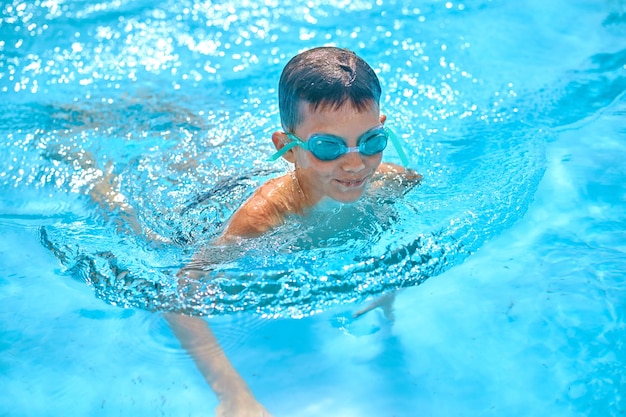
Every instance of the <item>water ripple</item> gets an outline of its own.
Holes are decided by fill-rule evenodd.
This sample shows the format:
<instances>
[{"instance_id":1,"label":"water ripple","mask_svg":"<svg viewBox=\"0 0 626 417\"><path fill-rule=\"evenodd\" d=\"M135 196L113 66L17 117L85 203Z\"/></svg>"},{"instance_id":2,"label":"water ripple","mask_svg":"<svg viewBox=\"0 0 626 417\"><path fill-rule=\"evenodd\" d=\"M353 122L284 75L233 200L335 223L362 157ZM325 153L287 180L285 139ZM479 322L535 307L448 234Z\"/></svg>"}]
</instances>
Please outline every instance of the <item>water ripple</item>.
<instances>
[{"instance_id":1,"label":"water ripple","mask_svg":"<svg viewBox=\"0 0 626 417\"><path fill-rule=\"evenodd\" d=\"M418 7L406 1L378 2L351 1L275 2L241 2L237 4L189 1L148 4L144 1L91 3L15 2L1 8L0 94L10 98L0 104L0 130L5 158L0 159L0 187L17 204L5 212L13 222L29 216L39 222L41 242L59 258L67 274L94 287L97 296L117 306L216 315L250 310L266 316L300 316L421 282L457 264L525 213L544 170L544 143L553 135L547 122L529 125L538 96L520 100L520 88L513 80L480 78L481 68L471 60L472 42L450 26L482 12L487 4L435 3ZM322 208L301 222L290 222L267 236L230 249L207 246L237 207L263 182L286 169L284 164L270 165L262 161L272 150L270 136L279 126L276 91L279 74L287 59L299 50L319 44L337 44L357 51L375 66L385 90L381 107L407 147L408 156L425 179L420 187L402 193L390 186L351 206ZM207 255L207 278L199 282L181 282L175 274L200 249ZM617 72L623 55L594 56L584 77L609 91L596 74ZM50 204L29 205L19 194L48 195ZM589 102L575 117L579 119L599 108ZM568 97L568 92L543 102L553 103ZM397 163L397 155L390 151L385 158ZM102 202L104 193L117 203Z\"/></svg>"}]
</instances>

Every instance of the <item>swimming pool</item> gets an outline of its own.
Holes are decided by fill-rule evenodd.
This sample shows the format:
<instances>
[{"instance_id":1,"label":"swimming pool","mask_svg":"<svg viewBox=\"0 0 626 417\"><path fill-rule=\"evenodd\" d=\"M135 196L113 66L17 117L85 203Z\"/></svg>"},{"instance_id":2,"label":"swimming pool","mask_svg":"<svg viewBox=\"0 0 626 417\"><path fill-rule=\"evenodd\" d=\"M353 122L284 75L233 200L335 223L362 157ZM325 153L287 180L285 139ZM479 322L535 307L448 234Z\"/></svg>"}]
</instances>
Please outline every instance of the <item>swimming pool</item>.
<instances>
[{"instance_id":1,"label":"swimming pool","mask_svg":"<svg viewBox=\"0 0 626 417\"><path fill-rule=\"evenodd\" d=\"M331 266L311 262L312 250L285 238L291 231L268 238L279 250L267 265L262 245L250 248L241 262L223 264L223 269L239 279L248 271L280 273L297 268L290 293L248 291L252 298L233 301L211 321L226 353L274 416L621 415L624 411L624 293L626 225L624 118L626 114L626 8L621 2L426 2L418 7L408 2L317 1L277 3L145 2L15 2L2 6L0 48L2 235L0 268L2 415L210 415L217 401L156 310L166 299L149 296L154 285L214 232L252 187L286 167L260 162L271 151L267 137L278 125L275 85L286 59L301 49L328 42L354 49L377 69L383 85L383 111L406 144L415 167L425 175L425 183L394 203L374 200L338 214L357 220L379 203L391 224L370 220L376 240L355 238L350 248L328 238L316 242ZM114 171L145 225L163 238L163 245L148 244L113 226L120 213L105 215L84 193L98 169ZM393 323L376 311L356 321L348 319L356 301L383 290L404 287L396 299ZM90 273L111 271L107 250L148 285L132 291L95 280ZM352 282L344 293L328 288L307 299L307 279L347 265ZM63 260L41 243L43 227ZM385 260L372 271L356 270L373 258ZM435 255L428 269L414 255ZM216 189L217 203L201 198ZM333 208L318 219L337 215Z\"/></svg>"}]
</instances>

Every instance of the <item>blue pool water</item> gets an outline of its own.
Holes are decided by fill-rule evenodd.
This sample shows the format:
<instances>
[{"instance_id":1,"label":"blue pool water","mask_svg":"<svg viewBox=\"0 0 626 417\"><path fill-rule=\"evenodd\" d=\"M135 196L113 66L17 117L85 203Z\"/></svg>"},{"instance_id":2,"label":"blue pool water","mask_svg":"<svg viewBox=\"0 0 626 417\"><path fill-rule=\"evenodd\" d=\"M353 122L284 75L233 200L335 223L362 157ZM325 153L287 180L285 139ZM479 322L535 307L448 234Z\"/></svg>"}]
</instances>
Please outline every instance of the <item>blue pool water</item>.
<instances>
[{"instance_id":1,"label":"blue pool water","mask_svg":"<svg viewBox=\"0 0 626 417\"><path fill-rule=\"evenodd\" d=\"M426 2L418 7L409 2L173 2L18 2L3 4L0 17L0 188L0 254L0 376L4 390L0 398L0 415L212 415L216 399L157 311L167 309L212 314L211 324L224 349L257 396L275 416L401 416L500 415L617 416L626 410L624 283L626 267L626 144L626 5L618 1L539 2ZM262 161L271 153L269 136L278 126L276 83L282 67L300 49L330 43L356 50L378 71L384 90L382 107L425 183L394 200L374 195L351 207L322 207L308 223L294 223L242 249L236 259L219 262L214 275L225 289L240 288L239 295L215 303L201 295L183 306L171 297L172 274L218 231L221 224L258 183L287 168ZM144 226L158 241L130 234L123 214L100 207L88 195L91 185L108 173L113 173ZM400 287L392 322L376 311L358 320L348 319L363 299ZM333 228L329 220L339 218L360 228ZM313 222L327 233L313 233Z\"/></svg>"}]
</instances>

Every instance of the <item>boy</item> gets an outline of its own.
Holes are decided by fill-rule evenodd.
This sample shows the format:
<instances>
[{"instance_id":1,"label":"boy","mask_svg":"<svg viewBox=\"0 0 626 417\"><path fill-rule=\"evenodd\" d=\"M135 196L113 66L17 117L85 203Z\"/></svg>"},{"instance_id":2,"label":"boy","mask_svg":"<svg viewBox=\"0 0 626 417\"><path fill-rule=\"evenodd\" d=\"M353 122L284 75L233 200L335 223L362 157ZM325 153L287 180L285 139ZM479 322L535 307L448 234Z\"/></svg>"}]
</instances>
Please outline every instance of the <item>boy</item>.
<instances>
[{"instance_id":1,"label":"boy","mask_svg":"<svg viewBox=\"0 0 626 417\"><path fill-rule=\"evenodd\" d=\"M393 164L381 163L382 153L390 138L404 162L404 154L389 130L383 127L386 117L379 112L381 89L376 73L365 61L350 51L332 47L321 47L306 51L292 58L284 69L279 82L279 107L283 131L272 134L272 140L277 152L271 159L284 158L294 165L294 171L265 183L234 213L219 240L223 243L239 239L258 236L279 225L290 215L305 215L307 211L321 201L328 198L344 203L354 202L360 198L375 178L396 178L408 186L419 183L421 175ZM246 384L234 369L222 351L207 348L218 344L204 319L168 313L166 318L182 345L193 357L199 369L218 397L220 402L216 410L216 416L238 417L271 415L255 399ZM202 265L207 263L200 256L180 271L179 276L195 278L202 276ZM383 304L378 301L358 314Z\"/></svg>"},{"instance_id":2,"label":"boy","mask_svg":"<svg viewBox=\"0 0 626 417\"><path fill-rule=\"evenodd\" d=\"M279 84L279 106L283 132L275 132L271 138L277 150L271 161L282 157L294 165L294 171L281 177L269 181L260 187L249 200L244 203L231 218L220 239L228 241L238 237L254 237L262 234L283 222L289 214L301 215L327 197L346 204L359 199L375 176L401 176L406 183L417 184L422 177L414 172L389 163L381 163L382 153L387 144L387 139L391 139L404 162L406 157L390 131L383 126L387 116L379 114L380 85L377 76L368 64L352 52L334 47L321 47L306 51L294 57L284 69Z\"/></svg>"}]
</instances>

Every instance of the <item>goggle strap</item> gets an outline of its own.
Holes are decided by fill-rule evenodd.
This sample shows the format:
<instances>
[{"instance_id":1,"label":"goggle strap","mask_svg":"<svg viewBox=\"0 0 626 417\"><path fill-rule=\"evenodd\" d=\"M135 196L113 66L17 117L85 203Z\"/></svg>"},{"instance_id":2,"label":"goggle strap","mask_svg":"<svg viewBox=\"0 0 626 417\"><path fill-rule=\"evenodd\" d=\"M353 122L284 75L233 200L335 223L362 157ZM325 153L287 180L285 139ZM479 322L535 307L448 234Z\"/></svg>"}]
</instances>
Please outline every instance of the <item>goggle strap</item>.
<instances>
[{"instance_id":1,"label":"goggle strap","mask_svg":"<svg viewBox=\"0 0 626 417\"><path fill-rule=\"evenodd\" d=\"M386 127L384 127L384 129L387 133L399 156L402 163L405 168L408 168L409 162L407 157L402 147L400 142L395 134L390 128Z\"/></svg>"},{"instance_id":2,"label":"goggle strap","mask_svg":"<svg viewBox=\"0 0 626 417\"><path fill-rule=\"evenodd\" d=\"M288 135L292 140L293 141L285 145L279 150L266 160L268 161L266 162L273 162L277 160L294 147L303 145L303 142L300 141L290 136L292 135Z\"/></svg>"}]
</instances>

